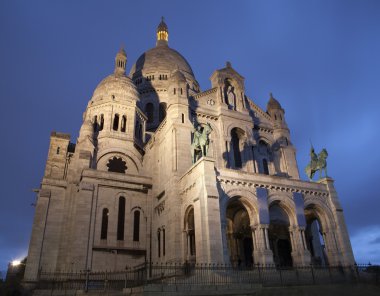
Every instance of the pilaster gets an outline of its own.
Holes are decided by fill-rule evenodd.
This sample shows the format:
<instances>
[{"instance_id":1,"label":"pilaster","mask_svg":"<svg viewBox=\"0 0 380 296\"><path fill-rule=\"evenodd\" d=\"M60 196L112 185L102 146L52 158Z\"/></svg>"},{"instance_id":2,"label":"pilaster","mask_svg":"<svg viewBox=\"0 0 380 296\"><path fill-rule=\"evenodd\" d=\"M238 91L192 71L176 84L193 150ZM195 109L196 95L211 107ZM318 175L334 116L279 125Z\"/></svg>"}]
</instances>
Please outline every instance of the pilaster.
<instances>
[{"instance_id":1,"label":"pilaster","mask_svg":"<svg viewBox=\"0 0 380 296\"><path fill-rule=\"evenodd\" d=\"M346 266L349 265L353 265L355 262L351 245L348 232L345 221L342 208L336 191L334 185L334 180L328 177L319 180L319 183L324 184L326 188L329 193L329 198L330 204L335 221L336 229L335 233L331 233L331 239L336 240L337 247L340 252L335 254L337 255L331 254L335 261L340 261L336 263ZM335 258L339 256L339 259Z\"/></svg>"}]
</instances>

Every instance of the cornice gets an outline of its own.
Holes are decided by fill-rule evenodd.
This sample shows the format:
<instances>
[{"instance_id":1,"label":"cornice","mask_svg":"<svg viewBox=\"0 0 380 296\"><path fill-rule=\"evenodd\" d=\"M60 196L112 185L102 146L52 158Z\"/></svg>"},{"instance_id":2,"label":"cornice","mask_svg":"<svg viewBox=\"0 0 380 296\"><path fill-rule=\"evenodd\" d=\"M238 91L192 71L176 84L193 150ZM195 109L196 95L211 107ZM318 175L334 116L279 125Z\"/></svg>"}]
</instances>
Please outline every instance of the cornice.
<instances>
[{"instance_id":1,"label":"cornice","mask_svg":"<svg viewBox=\"0 0 380 296\"><path fill-rule=\"evenodd\" d=\"M194 95L193 96L194 99L197 100L202 97L209 95L209 94L217 92L218 88L219 87L215 87L215 88L210 89L198 94Z\"/></svg>"},{"instance_id":2,"label":"cornice","mask_svg":"<svg viewBox=\"0 0 380 296\"><path fill-rule=\"evenodd\" d=\"M238 178L227 176L217 176L217 180L222 184L229 186L235 187L258 188L265 188L271 191L278 192L291 192L289 193L298 192L307 195L315 196L328 197L329 195L328 191L321 188L317 188L321 186L315 186L316 184L299 180L292 180L294 184L286 184L280 180L275 181L271 180L252 180L248 180L244 178ZM258 174L249 174L253 176ZM310 188L314 186L315 188Z\"/></svg>"}]
</instances>

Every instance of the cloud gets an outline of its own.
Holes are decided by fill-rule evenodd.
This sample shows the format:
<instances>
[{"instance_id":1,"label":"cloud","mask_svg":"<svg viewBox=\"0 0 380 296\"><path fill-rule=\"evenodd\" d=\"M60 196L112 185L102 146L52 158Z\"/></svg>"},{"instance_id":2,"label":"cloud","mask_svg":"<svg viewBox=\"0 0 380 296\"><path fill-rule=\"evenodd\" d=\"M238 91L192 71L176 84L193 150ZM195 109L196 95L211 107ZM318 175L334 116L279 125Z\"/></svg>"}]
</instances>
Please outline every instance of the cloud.
<instances>
[{"instance_id":1,"label":"cloud","mask_svg":"<svg viewBox=\"0 0 380 296\"><path fill-rule=\"evenodd\" d=\"M380 244L380 236L376 238L369 243L373 244Z\"/></svg>"},{"instance_id":2,"label":"cloud","mask_svg":"<svg viewBox=\"0 0 380 296\"><path fill-rule=\"evenodd\" d=\"M351 241L354 253L355 259L358 264L364 264L369 262L372 264L380 264L380 249L378 245L380 242L380 226L372 226L370 227L366 227L359 230L351 237Z\"/></svg>"}]
</instances>

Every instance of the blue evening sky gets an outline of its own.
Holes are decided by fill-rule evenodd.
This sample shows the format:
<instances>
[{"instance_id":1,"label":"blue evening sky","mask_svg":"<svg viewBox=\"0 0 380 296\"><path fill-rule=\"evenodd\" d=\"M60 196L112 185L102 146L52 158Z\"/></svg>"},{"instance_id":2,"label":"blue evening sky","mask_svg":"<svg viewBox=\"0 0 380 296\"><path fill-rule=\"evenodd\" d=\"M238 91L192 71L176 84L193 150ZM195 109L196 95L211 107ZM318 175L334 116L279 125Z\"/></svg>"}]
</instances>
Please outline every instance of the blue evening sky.
<instances>
[{"instance_id":1,"label":"blue evening sky","mask_svg":"<svg viewBox=\"0 0 380 296\"><path fill-rule=\"evenodd\" d=\"M357 263L380 263L380 196L378 187L380 180L380 139L378 130L380 126L380 0L296 0L230 1L84 1L20 1L0 0L0 101L1 156L0 177L1 186L0 223L0 270L5 270L8 262L26 255L33 220L35 195L31 189L39 187L47 155L51 130L71 133L72 141L76 141L86 105L99 81L112 72L115 54L123 43L128 56L128 71L139 55L155 45L155 31L161 16L165 16L169 29L169 45L183 54L191 65L202 90L210 88L209 78L214 70L224 67L227 60L246 80L246 94L265 110L271 91L284 107L293 142L297 149L297 157L301 175L305 179L303 169L307 163L311 139L318 153L325 146L328 151L328 173L333 178L343 207Z\"/></svg>"}]
</instances>

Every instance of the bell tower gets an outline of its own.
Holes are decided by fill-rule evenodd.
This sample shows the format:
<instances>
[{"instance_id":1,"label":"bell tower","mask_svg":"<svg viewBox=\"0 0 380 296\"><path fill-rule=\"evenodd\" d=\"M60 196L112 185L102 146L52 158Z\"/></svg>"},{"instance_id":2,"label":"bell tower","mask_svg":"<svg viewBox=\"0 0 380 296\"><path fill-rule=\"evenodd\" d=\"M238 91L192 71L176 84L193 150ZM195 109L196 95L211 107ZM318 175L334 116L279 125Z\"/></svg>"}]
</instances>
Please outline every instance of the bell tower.
<instances>
[{"instance_id":1,"label":"bell tower","mask_svg":"<svg viewBox=\"0 0 380 296\"><path fill-rule=\"evenodd\" d=\"M299 179L299 173L295 155L296 151L290 140L290 133L284 116L285 112L279 102L274 98L272 93L270 93L270 98L267 105L267 113L271 116L274 128L273 132L273 136L275 141L274 149L276 154L277 169L277 173L281 175L283 174L295 179Z\"/></svg>"},{"instance_id":2,"label":"bell tower","mask_svg":"<svg viewBox=\"0 0 380 296\"><path fill-rule=\"evenodd\" d=\"M115 58L115 68L114 72L115 76L125 76L126 65L127 59L126 53L123 47L122 47L117 54Z\"/></svg>"}]
</instances>

